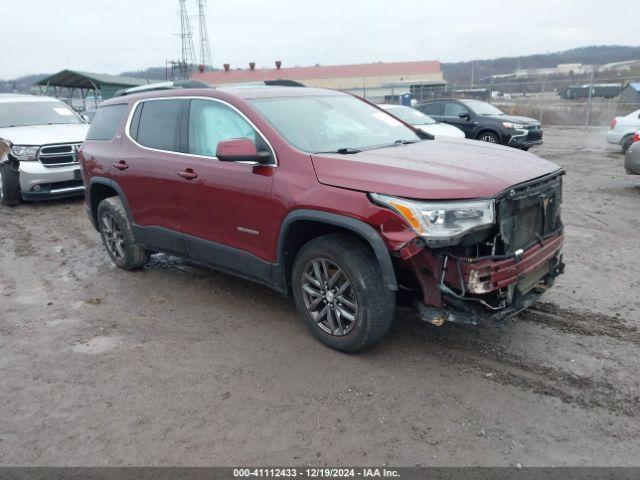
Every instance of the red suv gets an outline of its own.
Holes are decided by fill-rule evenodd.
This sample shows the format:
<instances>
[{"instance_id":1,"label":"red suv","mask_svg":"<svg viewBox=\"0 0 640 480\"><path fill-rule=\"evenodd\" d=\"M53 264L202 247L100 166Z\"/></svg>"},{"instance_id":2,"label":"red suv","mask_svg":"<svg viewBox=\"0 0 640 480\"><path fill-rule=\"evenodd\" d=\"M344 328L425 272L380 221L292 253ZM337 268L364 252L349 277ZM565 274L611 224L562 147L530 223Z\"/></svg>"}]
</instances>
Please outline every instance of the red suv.
<instances>
[{"instance_id":1,"label":"red suv","mask_svg":"<svg viewBox=\"0 0 640 480\"><path fill-rule=\"evenodd\" d=\"M471 324L507 319L528 306L562 273L563 227L560 218L563 171L556 165L531 154L501 146L460 139L435 139L361 98L335 91L295 87L228 87L154 91L109 99L98 111L79 154L86 190L86 207L112 261L122 269L139 269L153 252L166 252L267 285L279 293L292 295L304 321L316 338L333 348L351 353L378 343L391 326L397 301L412 302L423 319L437 326L447 322Z\"/></svg>"}]
</instances>

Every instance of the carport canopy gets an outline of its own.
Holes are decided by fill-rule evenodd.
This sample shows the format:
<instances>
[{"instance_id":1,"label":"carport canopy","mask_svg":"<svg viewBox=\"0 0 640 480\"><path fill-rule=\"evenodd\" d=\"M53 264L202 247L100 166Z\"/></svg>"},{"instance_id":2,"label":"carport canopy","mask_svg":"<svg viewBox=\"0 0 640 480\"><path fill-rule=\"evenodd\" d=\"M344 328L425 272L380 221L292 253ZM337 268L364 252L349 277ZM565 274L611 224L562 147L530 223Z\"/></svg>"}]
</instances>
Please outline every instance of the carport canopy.
<instances>
[{"instance_id":1,"label":"carport canopy","mask_svg":"<svg viewBox=\"0 0 640 480\"><path fill-rule=\"evenodd\" d=\"M141 78L101 74L72 70L62 70L62 71L44 78L35 84L44 88L43 94L47 93L49 87L53 87L58 98L65 87L70 93L69 97L73 97L73 91L80 90L83 100L91 90L94 92L94 97L100 96L104 99L110 98L120 89L150 84L148 80Z\"/></svg>"}]
</instances>

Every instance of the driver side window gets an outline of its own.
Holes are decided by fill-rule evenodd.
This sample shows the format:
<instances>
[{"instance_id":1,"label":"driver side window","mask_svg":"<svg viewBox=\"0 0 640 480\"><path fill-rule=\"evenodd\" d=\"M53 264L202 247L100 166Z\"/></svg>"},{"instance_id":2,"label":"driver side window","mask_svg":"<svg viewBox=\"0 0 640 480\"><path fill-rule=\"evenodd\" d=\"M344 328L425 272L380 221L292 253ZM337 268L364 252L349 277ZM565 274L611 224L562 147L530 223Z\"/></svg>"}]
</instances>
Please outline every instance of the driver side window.
<instances>
[{"instance_id":1,"label":"driver side window","mask_svg":"<svg viewBox=\"0 0 640 480\"><path fill-rule=\"evenodd\" d=\"M246 138L256 143L259 138L254 128L236 111L220 102L200 99L192 99L189 114L189 153L204 156L215 157L218 143L223 140Z\"/></svg>"},{"instance_id":2,"label":"driver side window","mask_svg":"<svg viewBox=\"0 0 640 480\"><path fill-rule=\"evenodd\" d=\"M445 109L445 116L451 116L456 117L463 113L468 114L469 112L467 108L462 105L458 103L452 102L447 102Z\"/></svg>"}]
</instances>

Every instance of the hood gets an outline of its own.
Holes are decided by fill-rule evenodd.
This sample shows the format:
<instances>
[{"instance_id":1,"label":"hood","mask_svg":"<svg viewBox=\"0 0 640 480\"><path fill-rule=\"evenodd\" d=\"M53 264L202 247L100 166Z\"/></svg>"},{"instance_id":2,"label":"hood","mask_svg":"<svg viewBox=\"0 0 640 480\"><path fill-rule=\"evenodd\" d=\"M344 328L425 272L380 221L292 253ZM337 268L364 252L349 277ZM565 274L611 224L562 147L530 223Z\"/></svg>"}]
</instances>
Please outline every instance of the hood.
<instances>
[{"instance_id":1,"label":"hood","mask_svg":"<svg viewBox=\"0 0 640 480\"><path fill-rule=\"evenodd\" d=\"M493 118L493 119L504 122L509 122L522 124L527 125L539 125L540 123L538 120L528 117L508 115L484 115L483 117Z\"/></svg>"},{"instance_id":2,"label":"hood","mask_svg":"<svg viewBox=\"0 0 640 480\"><path fill-rule=\"evenodd\" d=\"M458 128L454 126L444 123L434 123L436 124L416 125L415 127L438 138L442 136L447 136L459 138L464 138L465 136L464 132Z\"/></svg>"},{"instance_id":3,"label":"hood","mask_svg":"<svg viewBox=\"0 0 640 480\"><path fill-rule=\"evenodd\" d=\"M0 138L7 140L15 145L28 145L39 146L48 144L67 143L79 143L84 141L89 128L89 124L59 124L55 125L43 125L0 128Z\"/></svg>"},{"instance_id":4,"label":"hood","mask_svg":"<svg viewBox=\"0 0 640 480\"><path fill-rule=\"evenodd\" d=\"M557 165L527 152L508 147L470 140L441 137L440 139L367 151L349 155L331 154L315 154L311 156L318 180L322 184L355 190L410 198L435 200L492 197L512 186L560 170Z\"/></svg>"}]
</instances>

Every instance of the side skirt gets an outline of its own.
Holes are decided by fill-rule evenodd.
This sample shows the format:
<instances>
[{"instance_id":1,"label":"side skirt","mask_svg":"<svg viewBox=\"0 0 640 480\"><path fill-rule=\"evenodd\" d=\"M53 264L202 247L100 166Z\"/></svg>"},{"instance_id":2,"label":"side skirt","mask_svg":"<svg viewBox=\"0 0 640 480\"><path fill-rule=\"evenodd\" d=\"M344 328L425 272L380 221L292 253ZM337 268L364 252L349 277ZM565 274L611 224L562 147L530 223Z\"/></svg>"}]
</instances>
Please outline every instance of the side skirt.
<instances>
[{"instance_id":1,"label":"side skirt","mask_svg":"<svg viewBox=\"0 0 640 480\"><path fill-rule=\"evenodd\" d=\"M280 264L265 261L248 252L232 247L160 227L134 225L132 229L136 240L143 244L147 249L181 256L197 264L217 270L248 280L262 284L286 295L286 291L278 281L282 275Z\"/></svg>"}]
</instances>

